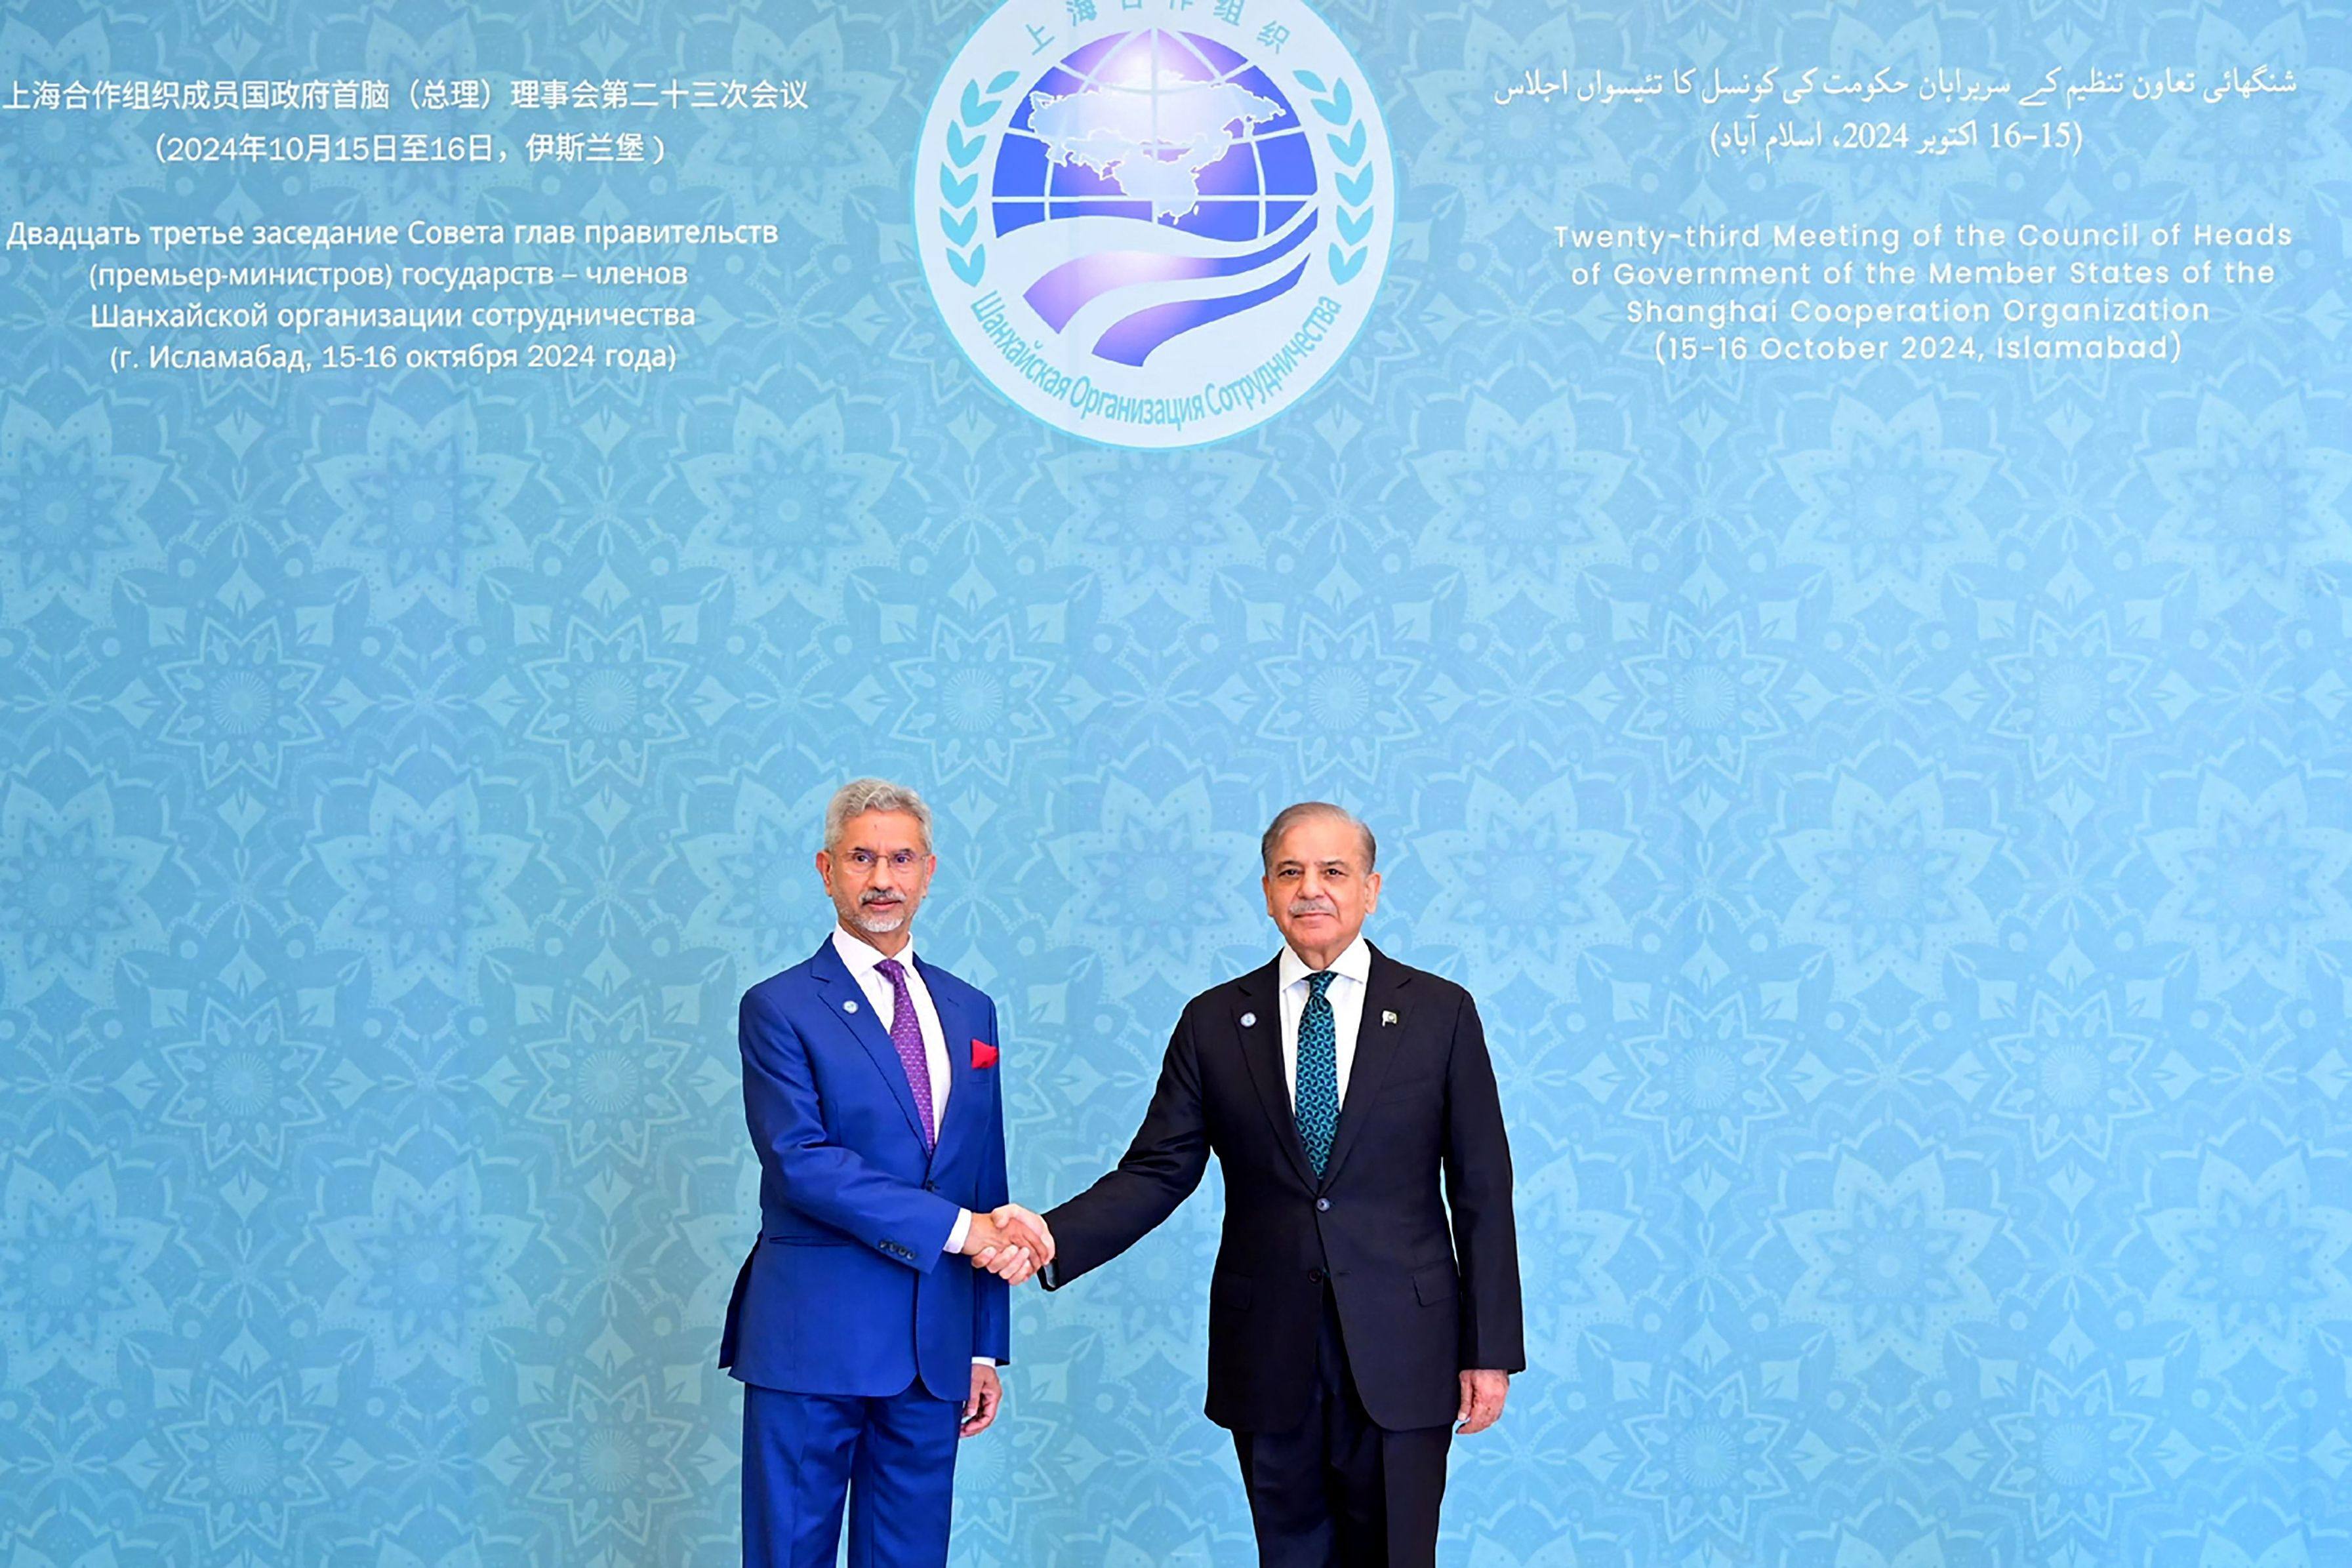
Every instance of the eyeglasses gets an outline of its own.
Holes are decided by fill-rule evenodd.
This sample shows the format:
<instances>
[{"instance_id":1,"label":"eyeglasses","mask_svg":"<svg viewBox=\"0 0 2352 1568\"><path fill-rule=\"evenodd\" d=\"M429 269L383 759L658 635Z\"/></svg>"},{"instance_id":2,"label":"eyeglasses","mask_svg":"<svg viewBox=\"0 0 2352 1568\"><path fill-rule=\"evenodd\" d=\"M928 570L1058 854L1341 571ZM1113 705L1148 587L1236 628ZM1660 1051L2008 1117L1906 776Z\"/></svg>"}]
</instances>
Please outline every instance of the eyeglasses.
<instances>
[{"instance_id":1,"label":"eyeglasses","mask_svg":"<svg viewBox=\"0 0 2352 1568\"><path fill-rule=\"evenodd\" d=\"M863 873L869 873L887 862L893 870L903 873L913 871L926 857L923 853L910 850L900 850L885 856L859 847L844 852L839 859L851 870Z\"/></svg>"}]
</instances>

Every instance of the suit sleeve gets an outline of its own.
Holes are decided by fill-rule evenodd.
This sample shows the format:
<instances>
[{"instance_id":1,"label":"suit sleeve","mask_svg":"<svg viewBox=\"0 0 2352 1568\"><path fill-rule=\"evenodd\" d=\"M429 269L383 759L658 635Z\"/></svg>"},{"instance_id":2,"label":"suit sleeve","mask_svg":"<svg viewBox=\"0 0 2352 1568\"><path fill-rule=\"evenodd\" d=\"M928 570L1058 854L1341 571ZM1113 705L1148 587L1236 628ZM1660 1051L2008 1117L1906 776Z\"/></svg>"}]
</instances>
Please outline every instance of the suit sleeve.
<instances>
[{"instance_id":1,"label":"suit sleeve","mask_svg":"<svg viewBox=\"0 0 2352 1568\"><path fill-rule=\"evenodd\" d=\"M978 1270L974 1286L974 1329L972 1355L1009 1363L1009 1285L1004 1280L987 1270ZM989 1073L990 1111L988 1145L982 1160L978 1190L978 1212L991 1212L1009 1200L1002 1084L1003 1067L1000 1064ZM997 1020L992 1002L990 1009L988 1039L992 1045L999 1043Z\"/></svg>"},{"instance_id":2,"label":"suit sleeve","mask_svg":"<svg viewBox=\"0 0 2352 1568\"><path fill-rule=\"evenodd\" d=\"M1139 1128L1116 1167L1078 1196L1054 1208L1045 1218L1055 1238L1055 1260L1039 1277L1047 1290L1057 1289L1121 1253L1160 1223L1200 1185L1210 1152L1197 1057L1189 1012L1181 1019L1168 1048L1155 1091Z\"/></svg>"},{"instance_id":3,"label":"suit sleeve","mask_svg":"<svg viewBox=\"0 0 2352 1568\"><path fill-rule=\"evenodd\" d=\"M1515 1372L1526 1368L1521 1291L1512 1198L1512 1169L1496 1082L1475 1003L1465 992L1457 1019L1447 1074L1447 1124L1443 1164L1462 1288L1459 1366Z\"/></svg>"},{"instance_id":4,"label":"suit sleeve","mask_svg":"<svg viewBox=\"0 0 2352 1568\"><path fill-rule=\"evenodd\" d=\"M851 1236L920 1272L937 1266L960 1213L959 1204L873 1167L853 1151L827 1139L805 1046L791 1024L747 991L738 1012L747 1120L754 1146L782 1185L783 1200L798 1212Z\"/></svg>"}]
</instances>

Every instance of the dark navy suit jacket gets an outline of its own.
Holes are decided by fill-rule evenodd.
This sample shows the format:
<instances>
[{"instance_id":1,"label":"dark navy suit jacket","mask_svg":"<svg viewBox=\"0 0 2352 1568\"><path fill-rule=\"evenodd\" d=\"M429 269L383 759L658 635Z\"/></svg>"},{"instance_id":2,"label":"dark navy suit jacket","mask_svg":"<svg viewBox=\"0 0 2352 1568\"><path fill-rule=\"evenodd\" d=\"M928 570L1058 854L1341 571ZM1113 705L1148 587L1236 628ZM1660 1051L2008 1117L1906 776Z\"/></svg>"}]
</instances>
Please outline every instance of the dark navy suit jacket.
<instances>
[{"instance_id":1,"label":"dark navy suit jacket","mask_svg":"<svg viewBox=\"0 0 2352 1568\"><path fill-rule=\"evenodd\" d=\"M1225 1218L1210 1286L1207 1416L1236 1431L1286 1431L1307 1416L1327 1285L1338 1309L1351 1379L1372 1422L1390 1430L1444 1426L1457 1413L1460 1370L1526 1367L1508 1141L1481 1021L1469 994L1448 979L1396 962L1374 946L1350 1079L1324 1172L1315 1174L1299 1136L1284 1057L1276 962L1208 989L1185 1006L1141 1125L1116 1169L1045 1216L1057 1252L1041 1281L1052 1291L1115 1258L1164 1219L1196 1188L1213 1153L1223 1175Z\"/></svg>"},{"instance_id":2,"label":"dark navy suit jacket","mask_svg":"<svg viewBox=\"0 0 2352 1568\"><path fill-rule=\"evenodd\" d=\"M984 1214L1008 1200L998 1068L974 1066L975 1056L992 1060L997 1042L995 1007L986 995L919 956L916 962L940 1019L953 1079L935 1150L926 1155L911 1090L887 1030L827 938L809 959L756 985L741 998L739 1024L747 1124L761 1163L761 1235L737 1277L718 1363L745 1383L804 1394L880 1396L899 1394L918 1376L933 1396L961 1402L969 1396L973 1356L1009 1360L1009 1289L1003 1281L943 1251L961 1207Z\"/></svg>"}]
</instances>

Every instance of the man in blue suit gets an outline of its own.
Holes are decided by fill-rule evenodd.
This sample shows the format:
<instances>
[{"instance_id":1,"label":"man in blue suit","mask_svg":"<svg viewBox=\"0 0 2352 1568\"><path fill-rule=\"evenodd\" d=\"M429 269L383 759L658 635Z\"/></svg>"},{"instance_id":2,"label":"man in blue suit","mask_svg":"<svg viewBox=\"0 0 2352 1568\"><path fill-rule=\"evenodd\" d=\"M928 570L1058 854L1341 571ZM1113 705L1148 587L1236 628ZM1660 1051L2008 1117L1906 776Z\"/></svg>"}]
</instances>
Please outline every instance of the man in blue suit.
<instances>
[{"instance_id":1,"label":"man in blue suit","mask_svg":"<svg viewBox=\"0 0 2352 1568\"><path fill-rule=\"evenodd\" d=\"M867 778L845 785L829 804L816 867L840 924L810 958L754 986L741 999L739 1025L747 1122L761 1166L760 1236L739 1274L728 1312L719 1363L745 1384L742 1508L746 1563L832 1568L847 1500L851 1563L864 1568L934 1568L946 1561L956 1445L993 1423L1003 1396L995 1366L1009 1358L1008 1291L1051 1256L1042 1221L1008 1201L994 1007L989 997L914 954L910 925L935 869L929 810L911 789Z\"/></svg>"}]
</instances>

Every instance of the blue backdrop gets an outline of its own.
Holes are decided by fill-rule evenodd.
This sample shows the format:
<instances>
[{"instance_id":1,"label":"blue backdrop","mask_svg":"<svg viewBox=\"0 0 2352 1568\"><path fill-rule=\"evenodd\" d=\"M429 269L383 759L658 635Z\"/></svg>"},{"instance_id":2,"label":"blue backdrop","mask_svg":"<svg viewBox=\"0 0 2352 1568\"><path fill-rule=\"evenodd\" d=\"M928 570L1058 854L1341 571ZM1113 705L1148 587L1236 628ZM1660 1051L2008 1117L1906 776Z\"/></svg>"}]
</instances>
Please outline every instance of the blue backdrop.
<instances>
[{"instance_id":1,"label":"blue backdrop","mask_svg":"<svg viewBox=\"0 0 2352 1568\"><path fill-rule=\"evenodd\" d=\"M913 782L939 805L940 867L922 944L1000 1001L1016 1197L1067 1197L1124 1146L1181 998L1270 955L1255 835L1285 800L1328 795L1377 826L1389 880L1373 939L1474 988L1493 1040L1517 1160L1531 1362L1497 1430L1457 1446L1444 1556L1480 1568L2296 1568L2352 1561L2352 442L2346 401L2347 17L2333 5L1856 2L1823 12L1668 0L1610 16L1520 4L1328 5L1386 110L1403 204L1378 314L1327 383L1272 424L1202 452L1124 454L1050 433L986 391L945 338L912 256L907 189L919 121L974 4L469 5L23 1L0 19L0 77L806 77L804 112L665 111L663 167L157 166L155 113L0 119L0 189L10 221L757 219L782 225L772 250L678 252L701 322L675 373L112 371L81 255L8 251L0 272L0 1563L436 1567L731 1563L739 1396L712 1364L721 1309L757 1213L731 1029L740 988L813 949L829 916L809 866L825 792L854 771ZM1553 247L1556 221L2045 219L2100 215L2294 225L2277 285L2226 287L2181 367L1662 368ZM1134 1565L1244 1561L1248 1525L1226 1438L1202 1417L1209 1193L1127 1258L1063 1294L1018 1298L1008 1417L963 1456L957 1562ZM1687 114L1494 106L1521 71L1775 63L2040 73L2054 63L2294 69L2301 90L2269 108L2120 107L2080 158L1796 161L1754 175L1697 156ZM424 122L520 133L501 110Z\"/></svg>"}]
</instances>

